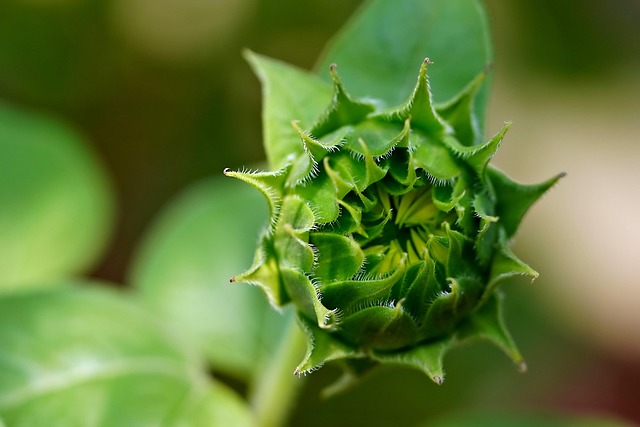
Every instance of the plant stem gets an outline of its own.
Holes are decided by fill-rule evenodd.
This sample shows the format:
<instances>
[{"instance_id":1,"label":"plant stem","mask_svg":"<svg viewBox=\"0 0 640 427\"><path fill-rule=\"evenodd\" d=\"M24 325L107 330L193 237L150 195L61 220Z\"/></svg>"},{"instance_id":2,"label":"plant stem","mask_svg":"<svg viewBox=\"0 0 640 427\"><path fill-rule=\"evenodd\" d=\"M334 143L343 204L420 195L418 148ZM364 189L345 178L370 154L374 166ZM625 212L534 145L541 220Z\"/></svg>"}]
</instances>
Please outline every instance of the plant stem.
<instances>
[{"instance_id":1,"label":"plant stem","mask_svg":"<svg viewBox=\"0 0 640 427\"><path fill-rule=\"evenodd\" d=\"M257 377L252 386L249 397L250 404L253 409L256 421L258 427L281 427L286 422L303 380L293 374L294 368L304 355L306 344L306 339L295 319L291 318L285 332L281 338L277 349L271 356L267 358L262 373Z\"/></svg>"}]
</instances>

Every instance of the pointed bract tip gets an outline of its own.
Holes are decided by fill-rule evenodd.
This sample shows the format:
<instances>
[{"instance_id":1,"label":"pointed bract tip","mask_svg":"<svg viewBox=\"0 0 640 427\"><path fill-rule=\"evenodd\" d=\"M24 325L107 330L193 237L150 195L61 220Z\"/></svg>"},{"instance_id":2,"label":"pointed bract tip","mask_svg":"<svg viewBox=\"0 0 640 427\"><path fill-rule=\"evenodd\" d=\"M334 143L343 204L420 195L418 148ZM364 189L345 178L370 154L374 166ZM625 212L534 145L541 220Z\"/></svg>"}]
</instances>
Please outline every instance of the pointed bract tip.
<instances>
[{"instance_id":1,"label":"pointed bract tip","mask_svg":"<svg viewBox=\"0 0 640 427\"><path fill-rule=\"evenodd\" d=\"M521 359L522 360L517 361L516 364L517 368L520 373L524 373L527 372L528 368L528 367L525 361Z\"/></svg>"},{"instance_id":2,"label":"pointed bract tip","mask_svg":"<svg viewBox=\"0 0 640 427\"><path fill-rule=\"evenodd\" d=\"M336 64L332 63L329 68L329 73L334 85L334 91L342 92L345 90L342 86L342 84L338 75L337 68L338 68Z\"/></svg>"}]
</instances>

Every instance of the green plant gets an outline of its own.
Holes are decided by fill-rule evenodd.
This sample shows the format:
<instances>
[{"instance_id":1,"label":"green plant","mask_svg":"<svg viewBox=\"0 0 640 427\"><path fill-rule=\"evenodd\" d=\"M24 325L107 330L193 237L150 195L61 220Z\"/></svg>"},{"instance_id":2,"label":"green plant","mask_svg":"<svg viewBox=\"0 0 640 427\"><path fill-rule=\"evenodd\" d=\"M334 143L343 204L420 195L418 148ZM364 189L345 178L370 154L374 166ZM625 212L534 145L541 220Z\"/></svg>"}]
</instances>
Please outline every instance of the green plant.
<instances>
[{"instance_id":1,"label":"green plant","mask_svg":"<svg viewBox=\"0 0 640 427\"><path fill-rule=\"evenodd\" d=\"M78 135L54 121L9 107L0 110L0 170L5 172L0 180L0 204L17 208L1 212L0 231L15 251L0 252L0 261L13 268L0 271L0 422L10 426L129 425L282 425L299 390L300 380L291 375L307 344L289 309L277 315L255 288L229 285L222 280L250 264L251 248L265 218L273 216L252 270L235 279L260 282L278 305L293 299L301 322L315 340L298 371L310 371L328 360L341 359L356 374L379 363L405 364L420 368L439 383L443 377L442 355L455 341L481 336L499 343L518 364L522 360L502 326L494 287L500 279L518 274L535 275L506 248L526 208L558 178L536 186L519 186L487 164L501 141L504 131L482 144L488 77L486 71L491 55L484 13L479 3L466 0L375 0L368 2L327 50L314 75L252 53L247 56L265 86L265 146L272 173L226 172L262 189L271 207L251 187L215 178L192 188L163 213L136 254L125 292L78 277L104 246L113 202L103 172ZM52 146L67 162L50 161L51 170L40 167ZM61 201L60 215L49 216L39 201ZM29 246L39 248L37 258L62 261L50 264L16 256L29 253ZM239 395L228 385L240 382L247 390ZM458 407L443 399L437 405L447 411ZM29 232L11 234L19 220ZM43 229L63 230L52 239ZM321 301L312 279L324 293ZM436 63L432 66L423 58L428 54ZM416 411L413 423L426 416Z\"/></svg>"},{"instance_id":2,"label":"green plant","mask_svg":"<svg viewBox=\"0 0 640 427\"><path fill-rule=\"evenodd\" d=\"M346 358L349 370L355 373L379 363L407 364L423 371L439 384L443 381L442 357L456 341L486 337L502 347L523 371L525 364L503 325L496 288L498 282L519 274L535 278L538 274L512 254L507 246L526 211L560 176L533 187L518 184L488 165L508 129L508 125L486 143L480 143L474 106L477 91L486 78L483 71L452 99L436 107L433 103L426 70L432 63L424 59L413 92L401 106L388 108L384 101L352 98L343 86L333 64L330 69L333 85L332 100L328 108L310 123L291 122L296 134L290 141L281 133L275 141L267 140L273 172L224 172L254 186L266 196L272 217L258 249L252 269L231 279L260 285L276 306L294 302L308 339L308 354L296 370L297 374L313 371L328 361ZM250 60L269 88L266 102L281 106L279 87L313 87L315 78L251 53ZM311 116L303 112L307 105L302 103L266 111L265 122L278 122L282 117ZM361 60L361 74L365 74L367 61ZM297 97L309 97L307 91Z\"/></svg>"},{"instance_id":3,"label":"green plant","mask_svg":"<svg viewBox=\"0 0 640 427\"><path fill-rule=\"evenodd\" d=\"M325 55L322 65L333 62L328 71L332 80L331 102L326 102L330 87L316 76L249 52L248 58L265 86L265 143L272 172L238 172L226 170L226 174L251 184L267 198L271 217L250 270L231 279L259 285L277 307L293 301L308 338L308 352L295 372L308 373L333 360L343 360L349 377L382 363L406 365L422 370L438 384L445 378L441 362L446 351L457 343L476 338L490 339L503 349L523 371L527 367L503 325L497 284L518 274L535 278L538 274L509 251L508 245L528 208L559 179L559 175L539 185L520 185L489 165L510 124L484 143L480 125L485 107L481 89L487 78L488 50L485 45L464 47L470 51L460 54L458 45L441 55L459 58L443 65L458 70L464 68L469 77L452 83L443 75L444 94L456 93L436 104L430 85L440 90L439 80L428 78L428 70L437 69L428 58L423 60L412 92L402 94L410 68L419 68L404 57L400 67L393 63L382 40L372 43L378 47L360 46L359 35L376 26L381 17L393 15L399 5L388 2L373 2L368 10ZM475 20L478 40L485 37L484 19L478 5L416 2L424 21L437 22L442 14L463 12ZM432 41L448 34L420 34L418 25L416 38L397 36L392 45L402 51L429 53L438 42L453 47L453 41ZM344 61L346 78L357 75L353 82L359 97L352 96L340 79ZM373 75L382 62L391 70L381 76Z\"/></svg>"}]
</instances>

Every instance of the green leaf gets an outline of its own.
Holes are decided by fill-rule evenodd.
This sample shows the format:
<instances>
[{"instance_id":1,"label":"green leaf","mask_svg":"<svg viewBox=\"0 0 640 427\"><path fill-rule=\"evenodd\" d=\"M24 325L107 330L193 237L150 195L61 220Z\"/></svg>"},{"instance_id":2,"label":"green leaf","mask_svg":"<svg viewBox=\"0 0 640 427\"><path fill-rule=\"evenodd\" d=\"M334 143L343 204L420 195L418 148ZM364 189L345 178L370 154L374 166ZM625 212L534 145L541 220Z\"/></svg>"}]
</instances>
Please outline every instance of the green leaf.
<instances>
[{"instance_id":1,"label":"green leaf","mask_svg":"<svg viewBox=\"0 0 640 427\"><path fill-rule=\"evenodd\" d=\"M416 148L412 155L415 166L421 168L437 181L435 183L441 183L449 181L458 176L462 170L454 157L451 153L444 145L429 138L414 134L411 138L413 144Z\"/></svg>"},{"instance_id":2,"label":"green leaf","mask_svg":"<svg viewBox=\"0 0 640 427\"><path fill-rule=\"evenodd\" d=\"M486 171L495 190L497 200L496 205L496 216L500 217L500 222L507 234L507 238L511 238L516 232L525 214L532 205L561 178L565 176L564 172L548 180L538 184L528 185L517 183L496 168L490 167Z\"/></svg>"},{"instance_id":3,"label":"green leaf","mask_svg":"<svg viewBox=\"0 0 640 427\"><path fill-rule=\"evenodd\" d=\"M24 427L45 425L53 427L95 425L106 427L128 425L180 425L199 426L252 425L248 408L234 393L219 384L213 385L197 359L180 349L162 330L157 318L116 292L90 286L78 287L68 286L59 289L15 294L0 299L0 413L11 426Z\"/></svg>"},{"instance_id":4,"label":"green leaf","mask_svg":"<svg viewBox=\"0 0 640 427\"><path fill-rule=\"evenodd\" d=\"M302 143L298 134L292 126L291 121L300 121L303 127L310 128L316 120L330 104L332 97L332 91L331 86L311 74L279 61L247 51L244 54L262 83L263 97L263 128L264 145L269 164L274 169L279 169L299 155L304 152Z\"/></svg>"},{"instance_id":5,"label":"green leaf","mask_svg":"<svg viewBox=\"0 0 640 427\"><path fill-rule=\"evenodd\" d=\"M349 280L332 282L322 286L321 291L322 291L323 303L330 307L334 307L346 312L345 314L350 314L354 311L370 305L389 300L392 288L401 278L405 271L404 260L403 263L394 267L395 269L392 273L380 278L373 279Z\"/></svg>"},{"instance_id":6,"label":"green leaf","mask_svg":"<svg viewBox=\"0 0 640 427\"><path fill-rule=\"evenodd\" d=\"M309 278L300 271L289 268L281 268L280 273L284 287L298 310L309 319L314 319L319 327L329 329L335 328L336 318L335 311L327 309L320 301L318 291Z\"/></svg>"},{"instance_id":7,"label":"green leaf","mask_svg":"<svg viewBox=\"0 0 640 427\"><path fill-rule=\"evenodd\" d=\"M240 378L247 378L257 369L256 359L265 345L267 349L276 341L273 337L279 333L282 320L270 307L259 290L243 284L229 283L229 278L249 266L260 229L267 221L267 207L261 193L243 183L230 179L213 178L194 186L173 202L158 219L148 232L134 261L130 280L138 291L141 298L152 307L181 338L204 353L215 369Z\"/></svg>"},{"instance_id":8,"label":"green leaf","mask_svg":"<svg viewBox=\"0 0 640 427\"><path fill-rule=\"evenodd\" d=\"M499 283L507 279L517 276L531 277L531 281L535 280L538 276L537 272L518 258L509 248L504 231L501 231L500 241L500 245L495 252L490 271L489 281L484 291L483 300L490 297L494 292Z\"/></svg>"},{"instance_id":9,"label":"green leaf","mask_svg":"<svg viewBox=\"0 0 640 427\"><path fill-rule=\"evenodd\" d=\"M250 426L255 425L248 408L245 402L240 399L234 392L227 387L217 383L212 383L208 391L192 401L185 409L175 413L167 424L173 427L186 427L209 426L214 427L237 426Z\"/></svg>"},{"instance_id":10,"label":"green leaf","mask_svg":"<svg viewBox=\"0 0 640 427\"><path fill-rule=\"evenodd\" d=\"M425 57L429 57L434 63L430 70L431 84L435 102L443 102L452 98L461 91L480 73L484 70L492 55L486 17L479 1L461 0L369 0L329 45L315 69L318 74L326 78L329 65L333 63L338 64L342 81L353 96L379 98L389 106L399 105L412 90L415 80L415 74ZM476 108L479 123L483 123L486 100L486 89L478 97Z\"/></svg>"},{"instance_id":11,"label":"green leaf","mask_svg":"<svg viewBox=\"0 0 640 427\"><path fill-rule=\"evenodd\" d=\"M44 281L48 283L86 271L96 260L104 248L112 225L113 215L113 200L105 174L92 152L87 149L84 139L68 126L53 119L0 104L0 243L0 290L42 285Z\"/></svg>"},{"instance_id":12,"label":"green leaf","mask_svg":"<svg viewBox=\"0 0 640 427\"><path fill-rule=\"evenodd\" d=\"M457 155L463 158L466 162L476 173L480 177L484 178L485 171L490 161L497 151L503 139L511 124L508 121L503 128L494 136L488 141L480 145L466 146L461 144L455 138L447 137L443 138L443 142Z\"/></svg>"},{"instance_id":13,"label":"green leaf","mask_svg":"<svg viewBox=\"0 0 640 427\"><path fill-rule=\"evenodd\" d=\"M312 234L310 242L317 250L317 258L314 273L324 283L329 283L332 281L338 281L350 279L359 271L364 261L364 255L359 245L351 238L330 233L319 233Z\"/></svg>"},{"instance_id":14,"label":"green leaf","mask_svg":"<svg viewBox=\"0 0 640 427\"><path fill-rule=\"evenodd\" d=\"M483 136L480 131L483 126L478 122L475 109L476 98L481 87L487 77L488 71L486 70L480 74L461 92L456 97L437 107L437 114L453 127L455 137L462 145L469 146L481 144Z\"/></svg>"},{"instance_id":15,"label":"green leaf","mask_svg":"<svg viewBox=\"0 0 640 427\"><path fill-rule=\"evenodd\" d=\"M444 380L443 360L444 356L451 346L451 339L443 339L443 340L431 342L417 347L413 347L405 351L390 353L373 353L372 358L382 363L409 367L417 369L423 372L437 384L442 384Z\"/></svg>"},{"instance_id":16,"label":"green leaf","mask_svg":"<svg viewBox=\"0 0 640 427\"><path fill-rule=\"evenodd\" d=\"M297 194L308 201L313 212L317 223L322 224L333 222L338 218L340 212L338 202L336 196L337 191L330 176L323 172L315 179L308 184L297 189Z\"/></svg>"},{"instance_id":17,"label":"green leaf","mask_svg":"<svg viewBox=\"0 0 640 427\"><path fill-rule=\"evenodd\" d=\"M456 338L460 340L466 340L483 339L491 342L505 352L517 366L520 371L524 372L527 368L526 364L515 343L507 330L503 320L502 309L502 295L494 292L489 299L462 324L457 331Z\"/></svg>"},{"instance_id":18,"label":"green leaf","mask_svg":"<svg viewBox=\"0 0 640 427\"><path fill-rule=\"evenodd\" d=\"M339 327L339 334L350 342L364 349L374 349L383 351L399 349L414 344L417 336L417 327L411 315L405 310L401 301L395 304L376 305L362 309L340 320Z\"/></svg>"},{"instance_id":19,"label":"green leaf","mask_svg":"<svg viewBox=\"0 0 640 427\"><path fill-rule=\"evenodd\" d=\"M303 359L294 371L296 375L309 373L320 368L329 361L352 357L362 357L364 356L351 346L347 345L333 337L333 336L306 319L299 317L299 323L306 333L307 337L307 352Z\"/></svg>"},{"instance_id":20,"label":"green leaf","mask_svg":"<svg viewBox=\"0 0 640 427\"><path fill-rule=\"evenodd\" d=\"M428 66L432 64L429 59L424 59L420 68L418 80L414 89L410 96L401 106L386 112L386 116L390 121L394 118L405 120L410 120L412 128L423 130L426 134L443 134L448 127L437 114L434 108L427 70Z\"/></svg>"},{"instance_id":21,"label":"green leaf","mask_svg":"<svg viewBox=\"0 0 640 427\"><path fill-rule=\"evenodd\" d=\"M333 81L333 99L331 104L313 127L311 133L317 137L327 134L345 125L357 123L364 119L367 115L375 110L374 104L353 100L346 91L339 78L335 66L330 67L330 74Z\"/></svg>"}]
</instances>

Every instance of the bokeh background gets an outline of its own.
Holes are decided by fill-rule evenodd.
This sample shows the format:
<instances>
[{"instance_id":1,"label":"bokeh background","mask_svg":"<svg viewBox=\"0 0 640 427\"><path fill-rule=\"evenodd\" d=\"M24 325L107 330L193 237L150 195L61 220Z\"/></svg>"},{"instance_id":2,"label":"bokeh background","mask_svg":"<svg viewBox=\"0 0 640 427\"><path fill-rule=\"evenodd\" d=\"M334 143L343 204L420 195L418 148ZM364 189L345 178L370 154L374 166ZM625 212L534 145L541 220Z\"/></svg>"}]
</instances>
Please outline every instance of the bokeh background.
<instances>
[{"instance_id":1,"label":"bokeh background","mask_svg":"<svg viewBox=\"0 0 640 427\"><path fill-rule=\"evenodd\" d=\"M559 410L579 413L608 414L640 424L640 220L640 3L636 0L486 0L495 40L494 84L487 130L495 133L506 119L514 123L495 161L512 176L524 182L538 182L564 170L569 175L530 212L516 242L514 250L542 274L533 285L518 280L508 287L508 322L529 363L529 373L520 376L497 351L480 346L452 353L447 361L451 375L440 390L409 370L385 370L342 397L317 403L317 392L338 374L329 368L311 377L294 412L294 422L342 425L351 418L356 423L364 410L373 416L385 404L398 409L397 420L413 420L402 408L419 407L424 397L446 400L471 399L478 410L507 409L517 411ZM122 284L138 242L162 208L189 185L222 172L223 168L258 164L262 159L259 84L240 55L244 47L310 69L327 41L359 5L361 0L114 0L3 0L0 4L0 102L42 112L62 119L84 135L109 175L117 201L116 226L107 249L90 274L99 279ZM518 390L505 404L503 390ZM371 392L382 387L388 392L384 396Z\"/></svg>"}]
</instances>

